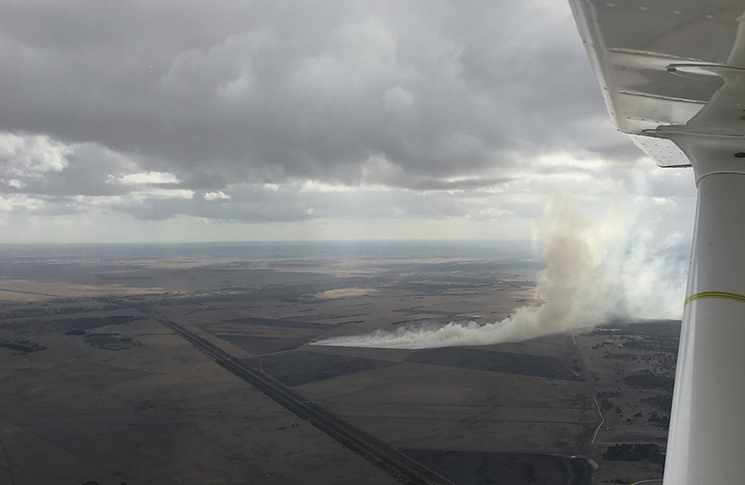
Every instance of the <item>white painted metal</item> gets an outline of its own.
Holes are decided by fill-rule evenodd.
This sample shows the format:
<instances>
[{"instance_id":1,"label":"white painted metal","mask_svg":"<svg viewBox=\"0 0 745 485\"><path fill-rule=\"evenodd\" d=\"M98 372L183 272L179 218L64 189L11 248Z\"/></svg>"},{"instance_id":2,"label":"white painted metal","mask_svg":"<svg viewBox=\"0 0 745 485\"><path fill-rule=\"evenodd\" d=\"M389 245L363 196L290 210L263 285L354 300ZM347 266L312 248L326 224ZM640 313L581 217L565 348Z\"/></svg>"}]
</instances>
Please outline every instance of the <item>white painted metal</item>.
<instances>
[{"instance_id":1,"label":"white painted metal","mask_svg":"<svg viewBox=\"0 0 745 485\"><path fill-rule=\"evenodd\" d=\"M632 136L632 140L661 166L685 166L689 162L674 145L663 137L656 137L654 133L659 126L685 126L719 93L721 98L723 84L732 79L738 68L745 68L741 21L745 6L744 0L570 0L579 31L598 79L612 121L619 130ZM730 112L701 118L714 133L741 135L745 133L745 125L736 112L738 106L722 98L721 107L727 106Z\"/></svg>"},{"instance_id":2,"label":"white painted metal","mask_svg":"<svg viewBox=\"0 0 745 485\"><path fill-rule=\"evenodd\" d=\"M702 298L686 305L683 322L664 480L664 485L745 484L745 339L745 303L721 298ZM696 227L687 295L708 291L723 291L745 295L745 254L743 246L745 231L745 174L712 173L700 179Z\"/></svg>"},{"instance_id":3,"label":"white painted metal","mask_svg":"<svg viewBox=\"0 0 745 485\"><path fill-rule=\"evenodd\" d=\"M662 166L681 166L688 159L693 166L699 194L694 241L687 293L691 301L685 306L664 481L664 485L745 484L745 290L745 0L672 0L603 2L595 0L570 0L578 26L599 79L612 121Z\"/></svg>"}]
</instances>

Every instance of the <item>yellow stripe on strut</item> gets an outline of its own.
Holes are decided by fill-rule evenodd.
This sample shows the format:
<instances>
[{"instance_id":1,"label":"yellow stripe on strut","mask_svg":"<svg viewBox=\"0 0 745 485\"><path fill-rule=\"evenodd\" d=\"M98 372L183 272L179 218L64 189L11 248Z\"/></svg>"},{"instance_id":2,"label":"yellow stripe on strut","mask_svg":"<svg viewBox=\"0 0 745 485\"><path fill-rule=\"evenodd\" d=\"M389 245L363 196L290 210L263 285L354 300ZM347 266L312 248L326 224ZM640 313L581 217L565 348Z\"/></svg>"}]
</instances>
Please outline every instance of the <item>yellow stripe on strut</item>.
<instances>
[{"instance_id":1,"label":"yellow stripe on strut","mask_svg":"<svg viewBox=\"0 0 745 485\"><path fill-rule=\"evenodd\" d=\"M708 298L712 298L732 300L741 302L745 303L745 295L740 294L736 293L717 291L706 291L693 294L685 299L684 306L697 300Z\"/></svg>"}]
</instances>

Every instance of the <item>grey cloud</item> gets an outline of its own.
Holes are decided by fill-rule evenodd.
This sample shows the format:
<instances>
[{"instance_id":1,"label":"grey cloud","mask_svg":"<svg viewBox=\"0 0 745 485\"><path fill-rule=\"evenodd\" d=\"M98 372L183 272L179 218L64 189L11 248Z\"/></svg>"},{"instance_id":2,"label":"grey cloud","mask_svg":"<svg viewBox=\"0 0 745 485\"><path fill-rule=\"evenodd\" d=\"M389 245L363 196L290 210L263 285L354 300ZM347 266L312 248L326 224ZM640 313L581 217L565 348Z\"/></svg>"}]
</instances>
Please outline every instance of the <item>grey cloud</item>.
<instances>
[{"instance_id":1,"label":"grey cloud","mask_svg":"<svg viewBox=\"0 0 745 485\"><path fill-rule=\"evenodd\" d=\"M122 203L116 209L129 213L142 220L163 220L182 215L232 222L288 222L305 221L323 218L338 219L370 219L425 218L464 217L469 213L470 205L466 203L461 195L452 195L445 192L420 193L408 190L318 192L308 193L298 188L292 189L265 190L258 186L243 185L233 187L226 191L230 199L207 200L204 196L196 196L190 199L177 199L149 198L136 204Z\"/></svg>"},{"instance_id":2,"label":"grey cloud","mask_svg":"<svg viewBox=\"0 0 745 485\"><path fill-rule=\"evenodd\" d=\"M417 190L462 190L497 186L515 180L512 178L485 178L481 179L469 179L452 181L432 180L423 180L409 185L410 188Z\"/></svg>"},{"instance_id":3,"label":"grey cloud","mask_svg":"<svg viewBox=\"0 0 745 485\"><path fill-rule=\"evenodd\" d=\"M534 4L503 2L269 2L101 2L36 3L9 1L0 5L0 93L0 131L44 133L69 143L94 143L137 159L143 169L176 173L186 187L208 190L219 189L236 182L281 181L307 178L355 185L365 181L365 169L371 158L382 157L404 174L384 183L422 190L452 189L459 185L450 178L474 178L498 168L505 175L525 157L558 150L614 151L617 143L587 121L606 115L568 10L542 11ZM102 175L84 158L72 159L68 170L50 177L47 187L30 186L28 190L109 195L123 189L101 184Z\"/></svg>"},{"instance_id":4,"label":"grey cloud","mask_svg":"<svg viewBox=\"0 0 745 485\"><path fill-rule=\"evenodd\" d=\"M654 194L661 197L686 198L696 199L696 188L694 182L694 175L692 169L666 169L660 171L648 181L650 193Z\"/></svg>"},{"instance_id":5,"label":"grey cloud","mask_svg":"<svg viewBox=\"0 0 745 485\"><path fill-rule=\"evenodd\" d=\"M131 170L131 167L124 167L114 154L101 149L99 145L91 144L74 147L71 153L66 156L67 165L63 170L46 172L43 177L19 177L24 184L22 188L6 191L38 195L49 195L58 197L79 195L92 196L100 196L123 195L129 193L132 189L115 183L111 183L113 177L122 173L127 169Z\"/></svg>"}]
</instances>

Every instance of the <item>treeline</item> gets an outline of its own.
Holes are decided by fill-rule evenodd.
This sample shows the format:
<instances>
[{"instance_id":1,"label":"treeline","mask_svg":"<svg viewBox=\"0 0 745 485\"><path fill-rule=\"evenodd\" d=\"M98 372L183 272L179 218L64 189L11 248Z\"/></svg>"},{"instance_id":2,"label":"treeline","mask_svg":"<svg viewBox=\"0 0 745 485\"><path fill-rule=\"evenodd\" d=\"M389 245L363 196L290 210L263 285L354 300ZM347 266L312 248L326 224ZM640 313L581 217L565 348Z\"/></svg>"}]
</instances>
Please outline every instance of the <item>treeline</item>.
<instances>
[{"instance_id":1,"label":"treeline","mask_svg":"<svg viewBox=\"0 0 745 485\"><path fill-rule=\"evenodd\" d=\"M673 397L672 394L661 394L651 398L643 399L643 401L648 402L655 406L657 408L667 413L670 413L672 408L672 401Z\"/></svg>"},{"instance_id":2,"label":"treeline","mask_svg":"<svg viewBox=\"0 0 745 485\"><path fill-rule=\"evenodd\" d=\"M608 447L607 451L601 456L605 460L639 461L644 460L655 463L664 463L665 459L665 455L659 450L659 446L656 444L618 444Z\"/></svg>"},{"instance_id":3,"label":"treeline","mask_svg":"<svg viewBox=\"0 0 745 485\"><path fill-rule=\"evenodd\" d=\"M667 353L677 354L678 348L678 337L645 337L641 339L628 340L622 344L624 348L639 351L657 351Z\"/></svg>"},{"instance_id":4,"label":"treeline","mask_svg":"<svg viewBox=\"0 0 745 485\"><path fill-rule=\"evenodd\" d=\"M0 339L0 348L6 348L24 353L27 353L44 350L47 348L37 343L26 340L18 340Z\"/></svg>"},{"instance_id":5,"label":"treeline","mask_svg":"<svg viewBox=\"0 0 745 485\"><path fill-rule=\"evenodd\" d=\"M670 422L670 417L665 415L660 415L656 412L653 412L647 421L658 427L668 429Z\"/></svg>"},{"instance_id":6,"label":"treeline","mask_svg":"<svg viewBox=\"0 0 745 485\"><path fill-rule=\"evenodd\" d=\"M110 304L104 306L64 307L40 308L42 307L21 308L8 311L0 314L0 320L7 319L38 317L44 317L80 313L86 313L100 311L112 311L131 307L131 305L123 304Z\"/></svg>"},{"instance_id":7,"label":"treeline","mask_svg":"<svg viewBox=\"0 0 745 485\"><path fill-rule=\"evenodd\" d=\"M674 384L674 378L650 374L639 374L637 375L625 376L623 379L626 384L633 387L648 389L663 389L672 392Z\"/></svg>"},{"instance_id":8,"label":"treeline","mask_svg":"<svg viewBox=\"0 0 745 485\"><path fill-rule=\"evenodd\" d=\"M84 317L52 320L50 323L69 327L73 327L81 329L88 329L110 325L119 325L142 319L142 317L136 317L132 315L113 315L115 316L95 317Z\"/></svg>"}]
</instances>

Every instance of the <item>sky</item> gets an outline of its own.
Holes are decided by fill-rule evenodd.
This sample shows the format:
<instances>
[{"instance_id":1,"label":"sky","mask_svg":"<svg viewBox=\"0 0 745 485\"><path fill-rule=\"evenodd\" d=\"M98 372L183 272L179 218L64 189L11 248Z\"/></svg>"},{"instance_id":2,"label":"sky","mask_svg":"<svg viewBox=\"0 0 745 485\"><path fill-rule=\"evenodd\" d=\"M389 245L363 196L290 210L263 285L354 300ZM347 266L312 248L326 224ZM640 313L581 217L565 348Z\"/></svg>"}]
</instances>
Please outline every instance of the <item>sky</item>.
<instances>
[{"instance_id":1,"label":"sky","mask_svg":"<svg viewBox=\"0 0 745 485\"><path fill-rule=\"evenodd\" d=\"M660 169L612 126L569 8L565 0L487 1L398 0L248 1L74 1L0 0L0 242L171 242L372 239L535 239L550 200L565 196L589 219L601 220L619 207L629 207L658 240L690 240L695 202L694 176L689 169Z\"/></svg>"}]
</instances>

